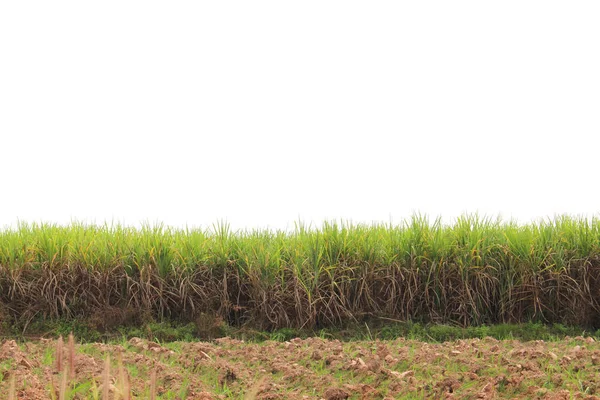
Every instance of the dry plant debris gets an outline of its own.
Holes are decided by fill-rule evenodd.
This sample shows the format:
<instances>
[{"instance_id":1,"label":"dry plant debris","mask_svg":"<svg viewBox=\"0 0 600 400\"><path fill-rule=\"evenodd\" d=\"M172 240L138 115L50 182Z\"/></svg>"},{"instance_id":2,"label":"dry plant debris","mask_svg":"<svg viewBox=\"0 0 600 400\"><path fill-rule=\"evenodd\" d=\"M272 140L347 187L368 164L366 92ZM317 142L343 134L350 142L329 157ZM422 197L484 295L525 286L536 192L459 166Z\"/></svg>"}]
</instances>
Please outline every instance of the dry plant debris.
<instances>
[{"instance_id":1,"label":"dry plant debris","mask_svg":"<svg viewBox=\"0 0 600 400\"><path fill-rule=\"evenodd\" d=\"M225 338L209 342L159 344L136 338L120 344L77 344L71 336L65 348L62 339L33 341L21 345L11 340L3 341L0 347L0 393L7 399L230 399L391 399L402 398L489 399L512 398L545 399L600 399L600 344L591 338L576 337L554 342L483 339L472 339L441 343L428 343L410 340L345 342L313 338L276 342L251 343Z\"/></svg>"}]
</instances>

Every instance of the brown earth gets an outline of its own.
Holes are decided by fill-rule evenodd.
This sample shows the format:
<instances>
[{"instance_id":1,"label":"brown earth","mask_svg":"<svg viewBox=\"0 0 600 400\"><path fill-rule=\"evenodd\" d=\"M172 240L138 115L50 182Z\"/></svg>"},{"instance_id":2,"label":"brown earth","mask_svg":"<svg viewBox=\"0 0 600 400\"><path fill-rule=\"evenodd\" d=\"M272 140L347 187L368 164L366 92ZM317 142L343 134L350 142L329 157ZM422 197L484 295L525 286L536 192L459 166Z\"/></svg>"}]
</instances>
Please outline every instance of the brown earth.
<instances>
[{"instance_id":1,"label":"brown earth","mask_svg":"<svg viewBox=\"0 0 600 400\"><path fill-rule=\"evenodd\" d=\"M331 400L354 399L387 399L404 398L473 399L523 398L536 399L600 399L600 344L591 338L576 337L554 342L535 341L523 343L518 341L498 341L492 338L463 340L436 344L400 339L393 341L348 342L332 341L317 338L295 339L285 342L246 343L239 340L225 338L209 342L160 344L137 338L118 344L75 344L74 376L69 379L70 399L94 398L93 392L102 393L105 359L108 354L112 362L109 377L111 400L117 396L122 378L118 366L121 357L133 398L149 398L150 377L155 370L157 398L184 399L324 399ZM69 364L69 349L66 344L57 351L57 341L44 339L20 344L8 339L0 343L0 399L8 398L10 382L14 379L17 399L50 399L52 390L58 393L62 374L57 371L57 360L61 354L63 366Z\"/></svg>"}]
</instances>

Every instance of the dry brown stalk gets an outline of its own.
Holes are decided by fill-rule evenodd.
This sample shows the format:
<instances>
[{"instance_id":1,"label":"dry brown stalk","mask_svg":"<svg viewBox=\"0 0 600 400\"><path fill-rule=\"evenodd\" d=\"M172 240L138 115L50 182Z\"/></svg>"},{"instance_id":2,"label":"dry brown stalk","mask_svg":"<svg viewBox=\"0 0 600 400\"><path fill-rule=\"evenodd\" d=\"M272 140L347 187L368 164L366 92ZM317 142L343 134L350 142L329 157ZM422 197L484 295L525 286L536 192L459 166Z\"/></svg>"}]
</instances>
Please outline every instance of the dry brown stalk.
<instances>
[{"instance_id":1,"label":"dry brown stalk","mask_svg":"<svg viewBox=\"0 0 600 400\"><path fill-rule=\"evenodd\" d=\"M127 373L125 368L123 364L122 353L118 353L118 368L119 376L118 391L115 395L115 400L117 400L122 396L124 400L131 400L131 394L130 385Z\"/></svg>"},{"instance_id":2,"label":"dry brown stalk","mask_svg":"<svg viewBox=\"0 0 600 400\"><path fill-rule=\"evenodd\" d=\"M110 355L107 355L105 361L105 365L103 373L103 391L102 400L109 400L110 377Z\"/></svg>"},{"instance_id":3,"label":"dry brown stalk","mask_svg":"<svg viewBox=\"0 0 600 400\"><path fill-rule=\"evenodd\" d=\"M56 372L60 373L62 370L63 347L63 339L62 334L57 341L55 358L56 362Z\"/></svg>"},{"instance_id":4,"label":"dry brown stalk","mask_svg":"<svg viewBox=\"0 0 600 400\"><path fill-rule=\"evenodd\" d=\"M69 335L68 343L69 355L69 380L73 380L75 376L75 351L74 336L71 332Z\"/></svg>"},{"instance_id":5,"label":"dry brown stalk","mask_svg":"<svg viewBox=\"0 0 600 400\"><path fill-rule=\"evenodd\" d=\"M128 373L125 373L124 378L125 379L124 382L123 386L124 390L124 400L130 400L132 399L131 392L131 386Z\"/></svg>"},{"instance_id":6,"label":"dry brown stalk","mask_svg":"<svg viewBox=\"0 0 600 400\"><path fill-rule=\"evenodd\" d=\"M156 369L153 369L151 374L150 385L150 400L156 400L156 384L157 382Z\"/></svg>"},{"instance_id":7,"label":"dry brown stalk","mask_svg":"<svg viewBox=\"0 0 600 400\"><path fill-rule=\"evenodd\" d=\"M65 366L64 371L63 369L59 393L59 400L64 400L66 399L68 371L68 366Z\"/></svg>"},{"instance_id":8,"label":"dry brown stalk","mask_svg":"<svg viewBox=\"0 0 600 400\"><path fill-rule=\"evenodd\" d=\"M8 400L16 400L16 377L14 373L12 374L11 374L9 390L8 395Z\"/></svg>"},{"instance_id":9,"label":"dry brown stalk","mask_svg":"<svg viewBox=\"0 0 600 400\"><path fill-rule=\"evenodd\" d=\"M50 376L49 384L50 398L54 400L58 399L57 398L57 390L55 385L54 380L52 376Z\"/></svg>"}]
</instances>

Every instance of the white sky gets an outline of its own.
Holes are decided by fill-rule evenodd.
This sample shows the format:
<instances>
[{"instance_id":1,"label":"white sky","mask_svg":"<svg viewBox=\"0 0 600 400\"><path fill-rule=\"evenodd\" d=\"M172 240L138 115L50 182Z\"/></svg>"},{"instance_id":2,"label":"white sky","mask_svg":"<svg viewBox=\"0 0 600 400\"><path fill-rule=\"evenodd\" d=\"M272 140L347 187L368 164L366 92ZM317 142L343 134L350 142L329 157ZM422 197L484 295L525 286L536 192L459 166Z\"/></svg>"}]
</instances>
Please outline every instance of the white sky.
<instances>
[{"instance_id":1,"label":"white sky","mask_svg":"<svg viewBox=\"0 0 600 400\"><path fill-rule=\"evenodd\" d=\"M397 221L418 212L451 220L465 211L526 221L559 213L598 215L600 192L598 182L600 112L600 2L594 1L306 1L76 1L0 1L0 226L14 225L18 220L66 223L72 220L101 223L106 220L136 225L144 221L204 227L225 219L235 228L286 228L301 220L319 225L323 219L346 219L354 222Z\"/></svg>"}]
</instances>

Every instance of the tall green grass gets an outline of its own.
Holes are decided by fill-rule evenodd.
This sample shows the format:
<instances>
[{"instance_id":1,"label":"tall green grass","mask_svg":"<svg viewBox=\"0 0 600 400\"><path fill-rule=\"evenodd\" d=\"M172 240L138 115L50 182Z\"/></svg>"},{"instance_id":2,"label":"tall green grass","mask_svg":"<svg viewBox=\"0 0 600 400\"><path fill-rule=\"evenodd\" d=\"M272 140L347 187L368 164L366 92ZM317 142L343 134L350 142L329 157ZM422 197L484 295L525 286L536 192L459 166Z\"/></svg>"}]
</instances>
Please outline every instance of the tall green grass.
<instances>
[{"instance_id":1,"label":"tall green grass","mask_svg":"<svg viewBox=\"0 0 600 400\"><path fill-rule=\"evenodd\" d=\"M68 226L49 224L22 224L17 228L0 231L0 311L5 319L25 323L35 318L83 318L109 312L119 322L131 309L135 318L167 317L191 320L200 315L212 314L232 324L251 324L263 329L290 327L323 327L374 318L473 325L533 321L600 327L600 224L598 218L587 219L564 216L525 225L466 214L448 226L419 215L398 224L355 225L342 222L327 222L317 229L309 229L299 223L293 232L259 230L234 232L224 223L207 230L175 229L164 226L148 226L138 229L117 225L98 226L75 223Z\"/></svg>"}]
</instances>

